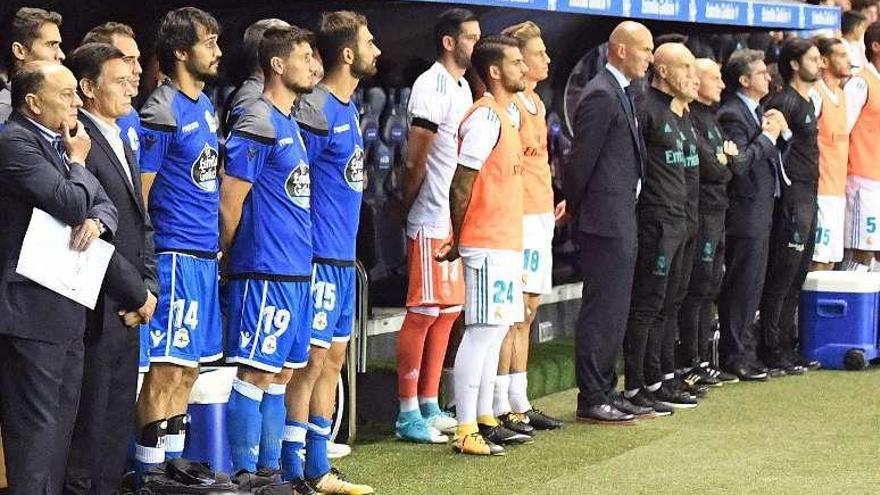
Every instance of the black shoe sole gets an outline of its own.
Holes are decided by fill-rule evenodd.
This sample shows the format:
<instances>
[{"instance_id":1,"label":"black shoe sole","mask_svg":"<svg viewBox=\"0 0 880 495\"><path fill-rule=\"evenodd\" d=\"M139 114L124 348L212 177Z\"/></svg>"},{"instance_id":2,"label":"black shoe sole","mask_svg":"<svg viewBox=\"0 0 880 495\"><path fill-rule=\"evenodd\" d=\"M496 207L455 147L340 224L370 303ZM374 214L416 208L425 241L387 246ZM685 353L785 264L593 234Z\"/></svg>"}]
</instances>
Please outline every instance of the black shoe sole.
<instances>
[{"instance_id":1,"label":"black shoe sole","mask_svg":"<svg viewBox=\"0 0 880 495\"><path fill-rule=\"evenodd\" d=\"M634 418L630 420L604 420L595 418L576 416L576 422L581 423L588 424L592 424L604 426L632 426L638 424L638 420Z\"/></svg>"}]
</instances>

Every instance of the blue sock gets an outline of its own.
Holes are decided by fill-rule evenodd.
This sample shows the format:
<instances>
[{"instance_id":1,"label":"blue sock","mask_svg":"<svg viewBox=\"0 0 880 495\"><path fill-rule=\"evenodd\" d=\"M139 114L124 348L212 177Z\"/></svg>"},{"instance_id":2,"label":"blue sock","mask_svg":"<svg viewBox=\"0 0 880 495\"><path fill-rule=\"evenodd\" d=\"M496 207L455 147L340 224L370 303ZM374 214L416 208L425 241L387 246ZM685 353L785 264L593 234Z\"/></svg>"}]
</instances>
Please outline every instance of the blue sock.
<instances>
[{"instance_id":1,"label":"blue sock","mask_svg":"<svg viewBox=\"0 0 880 495\"><path fill-rule=\"evenodd\" d=\"M227 426L231 457L233 466L233 473L243 469L252 472L256 472L260 440L260 432L262 421L260 410L264 391L255 385L236 378L233 383L232 391L227 406Z\"/></svg>"},{"instance_id":2,"label":"blue sock","mask_svg":"<svg viewBox=\"0 0 880 495\"><path fill-rule=\"evenodd\" d=\"M402 423L406 423L411 421L422 420L422 414L417 409L412 411L400 411L398 417L398 421Z\"/></svg>"},{"instance_id":3,"label":"blue sock","mask_svg":"<svg viewBox=\"0 0 880 495\"><path fill-rule=\"evenodd\" d=\"M300 452L305 445L306 433L308 429L308 424L295 421L291 419L287 419L285 423L281 452L282 480L289 481L304 478L304 473L302 460L300 456Z\"/></svg>"},{"instance_id":4,"label":"blue sock","mask_svg":"<svg viewBox=\"0 0 880 495\"><path fill-rule=\"evenodd\" d=\"M304 474L309 479L319 478L331 470L327 451L327 446L331 433L331 427L332 423L330 419L317 416L309 416L309 420L308 431L306 437L306 460L304 468Z\"/></svg>"},{"instance_id":5,"label":"blue sock","mask_svg":"<svg viewBox=\"0 0 880 495\"><path fill-rule=\"evenodd\" d=\"M442 414L442 412L437 401L435 400L429 400L425 401L420 401L420 408L422 416L427 419L433 416Z\"/></svg>"},{"instance_id":6,"label":"blue sock","mask_svg":"<svg viewBox=\"0 0 880 495\"><path fill-rule=\"evenodd\" d=\"M187 418L186 414L170 417L167 422L167 433L165 437L165 460L171 460L181 458L185 445L185 439L187 428Z\"/></svg>"},{"instance_id":7,"label":"blue sock","mask_svg":"<svg viewBox=\"0 0 880 495\"><path fill-rule=\"evenodd\" d=\"M278 469L280 465L281 447L286 415L286 411L284 399L286 387L280 384L272 384L264 395L260 408L262 416L262 428L260 442L259 459L257 465L260 468Z\"/></svg>"}]
</instances>

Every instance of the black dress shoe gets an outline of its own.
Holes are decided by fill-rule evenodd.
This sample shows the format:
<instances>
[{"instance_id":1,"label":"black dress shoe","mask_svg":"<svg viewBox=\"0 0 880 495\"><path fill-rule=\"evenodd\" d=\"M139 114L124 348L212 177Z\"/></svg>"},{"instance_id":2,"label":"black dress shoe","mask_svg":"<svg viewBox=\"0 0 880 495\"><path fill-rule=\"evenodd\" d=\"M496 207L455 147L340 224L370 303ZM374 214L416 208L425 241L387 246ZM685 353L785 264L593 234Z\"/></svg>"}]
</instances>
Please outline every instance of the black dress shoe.
<instances>
[{"instance_id":1,"label":"black dress shoe","mask_svg":"<svg viewBox=\"0 0 880 495\"><path fill-rule=\"evenodd\" d=\"M764 381L768 380L768 375L767 373L744 366L737 366L731 368L727 371L735 376L742 381Z\"/></svg>"},{"instance_id":2,"label":"black dress shoe","mask_svg":"<svg viewBox=\"0 0 880 495\"><path fill-rule=\"evenodd\" d=\"M652 407L647 407L635 404L624 396L623 394L617 394L612 401L612 406L618 410L624 413L630 414L637 417L639 419L648 419L656 417L656 413Z\"/></svg>"},{"instance_id":3,"label":"black dress shoe","mask_svg":"<svg viewBox=\"0 0 880 495\"><path fill-rule=\"evenodd\" d=\"M602 404L588 407L586 410L578 410L576 418L577 422L606 425L629 425L637 423L634 415L622 412L610 404Z\"/></svg>"},{"instance_id":4,"label":"black dress shoe","mask_svg":"<svg viewBox=\"0 0 880 495\"><path fill-rule=\"evenodd\" d=\"M817 360L811 360L799 355L795 354L791 358L792 363L796 365L800 366L808 370L817 370L821 368L821 363Z\"/></svg>"},{"instance_id":5,"label":"black dress shoe","mask_svg":"<svg viewBox=\"0 0 880 495\"><path fill-rule=\"evenodd\" d=\"M643 407L648 407L654 410L656 416L667 416L674 413L674 409L658 402L652 393L643 388L642 388L633 396L626 399L633 404Z\"/></svg>"}]
</instances>

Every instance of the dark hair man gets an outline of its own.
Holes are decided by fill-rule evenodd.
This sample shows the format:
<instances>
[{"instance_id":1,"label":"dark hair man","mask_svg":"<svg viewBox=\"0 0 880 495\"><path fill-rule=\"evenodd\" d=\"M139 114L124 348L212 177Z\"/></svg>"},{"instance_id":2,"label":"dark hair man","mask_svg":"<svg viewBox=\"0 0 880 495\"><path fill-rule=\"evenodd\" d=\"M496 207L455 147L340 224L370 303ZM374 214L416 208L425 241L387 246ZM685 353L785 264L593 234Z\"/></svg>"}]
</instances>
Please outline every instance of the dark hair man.
<instances>
[{"instance_id":1,"label":"dark hair man","mask_svg":"<svg viewBox=\"0 0 880 495\"><path fill-rule=\"evenodd\" d=\"M355 247L364 181L364 159L363 140L359 130L358 111L351 98L361 79L375 75L380 51L363 15L349 11L323 13L316 32L316 43L326 71L325 76L312 93L302 97L296 115L310 160L313 255L315 262L312 294L314 315L311 324L311 344L308 366L295 372L287 391L288 418L307 417L309 423L288 419L282 447L282 467L285 480L305 477L318 492L340 494L373 494L371 487L350 482L330 465L327 453L338 376L344 362L353 322L355 282ZM300 463L298 456L304 442L306 451L305 466Z\"/></svg>"},{"instance_id":2,"label":"dark hair man","mask_svg":"<svg viewBox=\"0 0 880 495\"><path fill-rule=\"evenodd\" d=\"M68 69L54 62L37 61L21 65L13 76L12 114L0 138L0 228L4 233L0 240L0 259L5 267L0 274L0 365L0 387L4 398L0 410L10 494L60 493L75 414L74 403L79 395L83 363L83 341L87 310L81 305L17 274L14 269L34 209L39 208L72 228L70 248L83 252L98 236L110 241L117 227L116 211L97 180L84 166L92 142L75 116L82 103L77 93L77 81ZM145 291L119 292L118 299L124 308L140 308L148 297ZM114 273L117 255L112 258L107 274ZM146 307L142 316L149 318L152 308Z\"/></svg>"},{"instance_id":3,"label":"dark hair man","mask_svg":"<svg viewBox=\"0 0 880 495\"><path fill-rule=\"evenodd\" d=\"M709 344L712 337L714 316L714 303L720 289L724 263L724 221L728 205L727 186L732 176L731 169L739 158L738 149L732 141L726 140L717 119L716 112L725 86L719 65L713 59L704 58L696 60L695 66L698 83L697 99L690 106L690 117L697 135L698 151L700 159L699 174L699 223L693 267L687 293L678 315L680 336L677 358L678 364L686 373L685 380L701 385L717 385L722 382L737 382L738 378L721 370L711 367L709 361L710 357Z\"/></svg>"},{"instance_id":4,"label":"dark hair man","mask_svg":"<svg viewBox=\"0 0 880 495\"><path fill-rule=\"evenodd\" d=\"M408 240L409 285L406 314L397 345L398 383L400 410L396 427L397 437L407 441L426 443L446 443L446 434L454 432L458 422L440 410L438 403L439 384L450 333L464 302L464 286L460 261L437 262L431 254L449 237L449 188L457 162L458 130L462 118L473 103L471 88L463 76L470 64L471 55L481 33L477 17L468 10L456 8L441 13L434 27L438 60L415 80L409 102L410 126L402 203L408 211L406 228Z\"/></svg>"},{"instance_id":5,"label":"dark hair man","mask_svg":"<svg viewBox=\"0 0 880 495\"><path fill-rule=\"evenodd\" d=\"M223 355L217 279L217 254L219 249L218 214L219 199L217 122L213 106L202 90L207 81L216 78L221 54L218 44L219 26L210 14L191 6L167 12L160 22L157 34L157 55L162 72L170 78L152 93L141 110L143 133L141 152L142 192L155 228L156 257L160 291L158 316L150 325L150 370L145 377L138 404L136 463L141 474L165 460L179 458L184 448L188 400L191 388L198 374L199 363L216 360Z\"/></svg>"},{"instance_id":6,"label":"dark hair man","mask_svg":"<svg viewBox=\"0 0 880 495\"><path fill-rule=\"evenodd\" d=\"M243 110L226 143L227 156L225 174L221 190L221 246L225 254L223 275L228 281L229 313L243 316L230 319L227 334L227 362L238 363L239 368L227 409L228 432L233 464L241 490L258 469L279 470L280 448L285 424L284 385L276 380L283 368L302 368L307 364L311 326L311 286L312 254L309 165L300 130L292 114L296 98L314 89L313 74L316 65L311 46L313 34L296 27L266 29L259 47L259 59L265 79L263 95ZM314 493L302 477L289 480L294 494ZM308 414L290 419L304 423L308 421Z\"/></svg>"},{"instance_id":7,"label":"dark hair man","mask_svg":"<svg viewBox=\"0 0 880 495\"><path fill-rule=\"evenodd\" d=\"M822 76L815 86L819 98L814 100L818 113L819 175L817 203L818 207L815 246L812 261L812 270L833 270L836 263L843 261L846 200L846 182L849 151L849 130L847 126L847 101L841 85L852 75L851 63L846 45L838 38L822 38L817 41L817 47L822 58Z\"/></svg>"},{"instance_id":8,"label":"dark hair man","mask_svg":"<svg viewBox=\"0 0 880 495\"><path fill-rule=\"evenodd\" d=\"M769 239L775 201L782 181L780 155L775 143L785 127L784 117L775 110L765 112L759 101L769 93L770 76L762 52L746 49L734 52L723 69L726 95L717 115L723 134L736 144L742 159L731 168L734 175L728 189L730 203L726 219L725 272L721 294L718 300L721 331L720 353L723 367L741 380L767 380L767 374L757 360L753 320L758 307L766 273Z\"/></svg>"},{"instance_id":9,"label":"dark hair man","mask_svg":"<svg viewBox=\"0 0 880 495\"><path fill-rule=\"evenodd\" d=\"M579 391L577 402L577 417L583 420L632 421L632 415L619 411L612 403L623 405L617 392L616 362L625 335L637 249L636 200L641 179L644 175L644 153L630 87L633 81L644 78L653 56L654 46L652 35L644 25L631 21L624 21L613 30L608 42L608 63L587 85L577 106L574 124L574 146L565 170L565 194L568 211L577 216L576 229L582 255L581 264L584 276L584 289L576 333L576 372Z\"/></svg>"},{"instance_id":10,"label":"dark hair man","mask_svg":"<svg viewBox=\"0 0 880 495\"><path fill-rule=\"evenodd\" d=\"M841 15L841 23L842 41L849 53L851 65L856 69L860 69L866 66L868 62L866 55L866 47L864 39L866 30L870 24L864 14L854 10L845 12Z\"/></svg>"},{"instance_id":11,"label":"dark hair man","mask_svg":"<svg viewBox=\"0 0 880 495\"><path fill-rule=\"evenodd\" d=\"M846 221L844 236L844 246L848 251L845 264L847 271L880 271L880 248L880 202L876 199L880 193L880 168L876 159L880 154L880 142L877 138L877 131L880 120L880 47L880 23L873 23L865 33L866 55L868 59L867 65L847 82L844 88L847 104L847 124L850 131L850 139L848 163Z\"/></svg>"},{"instance_id":12,"label":"dark hair man","mask_svg":"<svg viewBox=\"0 0 880 495\"><path fill-rule=\"evenodd\" d=\"M118 489L123 474L130 440L126 435L108 435L108 432L129 430L134 416L138 373L139 334L126 327L136 327L147 321L121 304L112 290L105 290L97 308L87 319L83 384L65 480L65 493L98 493L110 493ZM117 252L131 265L126 283L150 293L148 303L155 307L157 288L154 261L152 231L140 191L139 167L129 146L122 138L116 120L131 113L131 101L137 90L132 84L131 66L125 59L124 53L111 45L102 43L86 43L72 52L67 62L77 78L83 106L80 110L80 121L93 143L85 164L100 182L118 212L118 227L113 242Z\"/></svg>"},{"instance_id":13,"label":"dark hair man","mask_svg":"<svg viewBox=\"0 0 880 495\"><path fill-rule=\"evenodd\" d=\"M452 446L455 452L473 455L504 455L503 443L526 443L531 437L502 427L493 414L493 396L501 345L511 325L523 319L521 278L522 272L522 146L518 131L518 113L512 103L516 93L524 90L527 69L516 38L494 35L481 38L472 55L473 68L489 92L477 101L465 115L460 126L458 164L450 187L450 205L453 237L436 253L439 260L450 260L462 257L467 295L465 301L465 330L455 359L454 380L458 426Z\"/></svg>"},{"instance_id":14,"label":"dark hair man","mask_svg":"<svg viewBox=\"0 0 880 495\"><path fill-rule=\"evenodd\" d=\"M766 107L778 110L790 126L792 137L783 156L784 170L787 179L781 186L781 193L774 212L767 272L760 308L760 333L763 338L763 346L759 347L761 360L771 369L781 369L787 374L802 374L805 370L804 363L795 352L795 321L800 292L812 259L816 236L817 191L819 176L819 160L817 111L813 103L812 95L816 82L820 80L821 55L812 41L804 39L792 39L783 44L778 63L779 71L786 84L782 91L772 96Z\"/></svg>"},{"instance_id":15,"label":"dark hair man","mask_svg":"<svg viewBox=\"0 0 880 495\"><path fill-rule=\"evenodd\" d=\"M4 87L0 88L0 127L6 121L13 109L11 102L11 77L22 65L32 61L43 61L59 63L64 60L64 54L61 48L61 41L60 28L62 21L61 15L56 12L38 8L22 7L13 16L8 39L11 41L9 48L9 68L10 76L9 81Z\"/></svg>"}]
</instances>

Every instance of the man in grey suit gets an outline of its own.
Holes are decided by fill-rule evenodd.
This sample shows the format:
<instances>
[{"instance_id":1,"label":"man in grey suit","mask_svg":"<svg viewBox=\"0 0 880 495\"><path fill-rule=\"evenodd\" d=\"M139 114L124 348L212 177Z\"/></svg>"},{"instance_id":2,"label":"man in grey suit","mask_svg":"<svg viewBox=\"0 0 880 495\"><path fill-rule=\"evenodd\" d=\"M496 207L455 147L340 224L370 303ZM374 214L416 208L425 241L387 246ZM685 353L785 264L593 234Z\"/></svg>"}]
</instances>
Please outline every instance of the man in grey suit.
<instances>
[{"instance_id":1,"label":"man in grey suit","mask_svg":"<svg viewBox=\"0 0 880 495\"><path fill-rule=\"evenodd\" d=\"M615 361L620 351L625 332L637 249L636 201L644 170L644 151L632 98L629 92L631 81L644 77L653 56L653 41L650 31L642 24L625 20L613 30L608 43L608 64L586 87L577 108L574 126L574 147L565 171L565 195L571 212L576 214L584 280L582 303L576 335L576 372L579 391L577 413L578 421L605 424L615 424L634 421L635 414L645 414L645 410L630 403L616 392Z\"/></svg>"}]
</instances>

